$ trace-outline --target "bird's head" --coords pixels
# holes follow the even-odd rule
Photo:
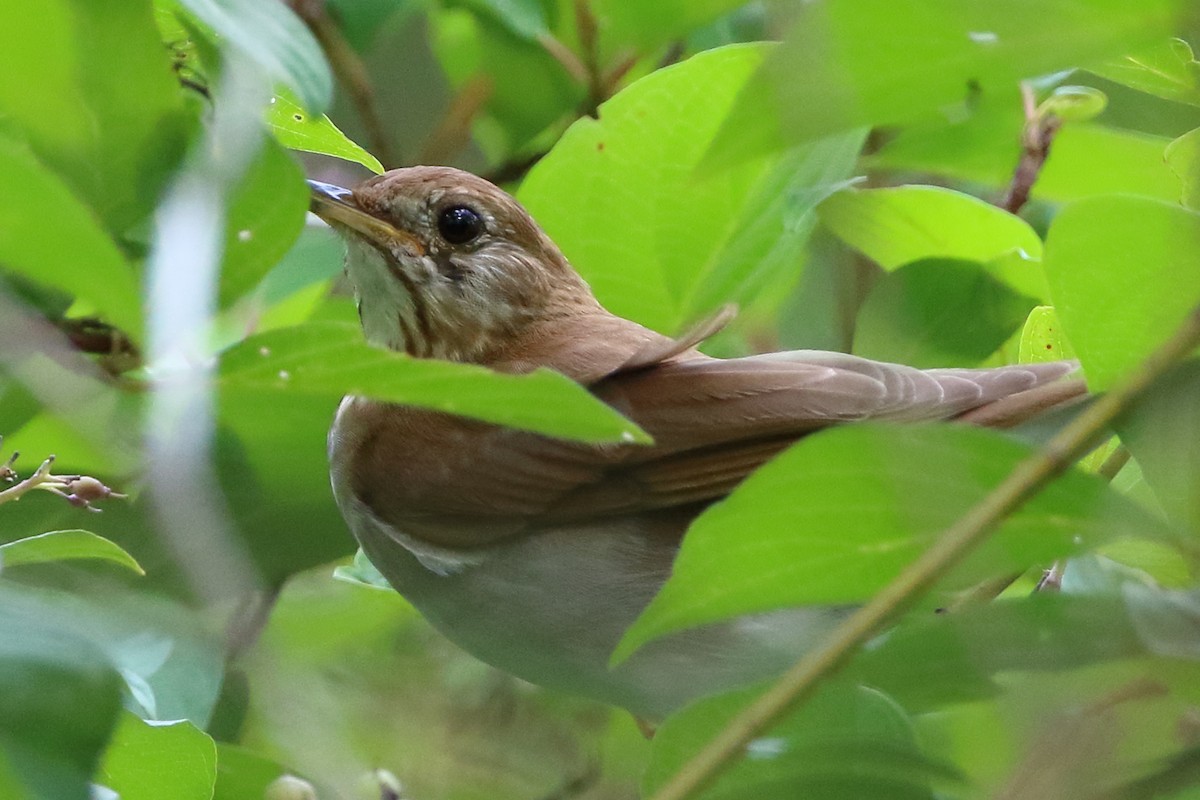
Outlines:
[[[588,287],[516,199],[487,181],[460,170],[442,167],[413,167],[393,170],[367,180],[351,190],[313,182],[312,210],[340,233],[347,242],[346,271],[355,288],[359,314],[368,341],[416,356],[485,363],[490,355],[532,323],[595,302]]]

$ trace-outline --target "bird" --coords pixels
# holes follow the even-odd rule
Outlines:
[[[653,724],[697,698],[770,677],[816,644],[847,612],[838,606],[788,609],[686,630],[652,641],[611,669],[610,656],[625,631],[665,583],[689,523],[763,464],[805,435],[833,425],[869,420],[903,422],[954,420],[1006,428],[1085,394],[1071,361],[976,369],[918,369],[835,352],[802,350],[719,360],[696,349],[729,319],[727,309],[674,338],[607,311],[551,239],[514,197],[486,180],[454,168],[423,166],[391,170],[348,189],[312,181],[311,209],[345,239],[346,269],[367,343],[422,359],[443,359],[518,374],[547,367],[578,383],[648,432],[654,443],[585,444],[518,430],[433,410],[350,396],[343,399],[328,436],[330,475],[335,502],[364,552],[390,583],[444,635],[474,656],[529,682],[602,700]]]

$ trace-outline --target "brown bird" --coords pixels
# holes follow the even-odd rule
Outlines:
[[[832,424],[868,419],[911,421],[954,419],[1006,426],[1082,395],[1081,381],[1052,382],[1075,369],[1069,362],[985,369],[920,370],[831,352],[795,351],[724,360],[704,356],[695,346],[721,326],[723,315],[674,340],[606,311],[552,241],[512,197],[478,177],[451,168],[413,167],[370,178],[352,191],[314,183],[313,210],[346,238],[346,271],[354,284],[362,326],[370,343],[419,357],[467,362],[514,374],[547,366],[580,383],[649,432],[655,444],[594,446],[564,441],[437,412],[354,397],[345,397],[330,434],[331,476],[337,503],[363,549],[384,575],[445,635],[481,659],[532,682],[592,696],[658,719],[695,697],[764,677],[784,667],[840,618],[836,608],[799,608],[696,629],[654,641],[614,670],[606,665],[618,639],[666,580],[685,530],[699,513],[800,436]]]

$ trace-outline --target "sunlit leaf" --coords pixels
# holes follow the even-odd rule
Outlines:
[[[847,189],[830,196],[817,208],[821,221],[846,242],[889,270],[920,259],[943,258],[988,261],[1011,252],[1021,253],[1030,259],[1040,259],[1042,246],[1037,234],[1021,219],[972,196],[937,187],[911,185],[891,188],[863,190]]]
[[[1019,354],[1019,363],[1039,363],[1067,359],[1072,359],[1076,357],[1073,347],[1063,334],[1057,314],[1052,306],[1038,306],[1030,311],[1021,334]]]
[[[267,114],[267,123],[276,140],[285,147],[297,150],[328,155],[358,163],[378,174],[384,171],[378,159],[351,140],[325,115],[314,116],[305,111],[287,92],[280,92],[272,98]]]
[[[521,376],[496,373],[478,366],[412,358],[366,345],[355,327],[317,323],[271,332],[251,338],[224,353],[219,369],[219,381],[222,386],[274,394],[282,403],[289,395],[338,397],[349,394],[424,407],[557,436],[592,441],[646,441],[645,435],[636,426],[590,395],[583,387],[547,369]]]
[[[1200,250],[1193,243],[1200,243],[1200,216],[1187,210],[1153,200],[1133,197],[1113,196],[1082,200],[1063,209],[1052,223],[1047,239],[1045,263],[1055,308],[1085,370],[1091,388],[1102,391],[1140,362],[1178,326],[1187,312],[1200,302]]]
[[[53,531],[0,544],[0,567],[5,569],[19,565],[77,559],[91,559],[107,561],[121,565],[139,574],[146,574],[138,562],[117,544],[87,530],[76,529]]]
[[[523,183],[519,196],[611,310],[671,334],[729,301],[749,301],[767,280],[795,274],[798,253],[811,227],[813,206],[844,183],[851,173],[862,138],[861,131],[821,141],[783,157],[762,158],[721,171],[697,170],[702,153],[728,108],[769,48],[763,45],[719,47],[643,78],[601,106],[599,119],[579,119]]]
[[[969,104],[973,92],[1002,93],[1015,98],[1020,80],[1126,53],[1171,34],[1180,2],[1157,0],[1132,6],[1120,0],[1095,0],[1082,4],[1068,0],[1005,0],[964,5],[955,0],[868,0],[856,3],[807,3],[783,45],[747,85],[713,146],[712,160],[732,160],[855,126],[896,124],[930,118],[959,104]]]
[[[217,773],[217,750],[212,739],[188,721],[148,723],[127,712],[123,717],[107,749],[97,777],[99,782],[117,792],[122,800],[158,800],[165,797],[181,800],[211,800]]]
[[[1200,64],[1196,60],[1188,43],[1180,39],[1172,38],[1100,65],[1089,66],[1089,70],[1110,80],[1166,99],[1200,106]]]

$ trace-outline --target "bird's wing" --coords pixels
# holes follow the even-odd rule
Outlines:
[[[428,411],[367,403],[352,423],[361,446],[353,447],[349,473],[354,493],[383,521],[438,546],[477,548],[549,524],[711,501],[725,495],[748,474],[800,436],[830,424],[869,419],[912,421],[952,418],[1045,385],[1075,369],[1066,362],[982,370],[951,369],[926,371],[827,352],[800,351],[726,360],[697,357],[611,375],[592,386],[597,395],[634,420],[656,440],[654,445],[591,446],[548,438]],[[1081,385],[1063,394],[1083,394]]]

